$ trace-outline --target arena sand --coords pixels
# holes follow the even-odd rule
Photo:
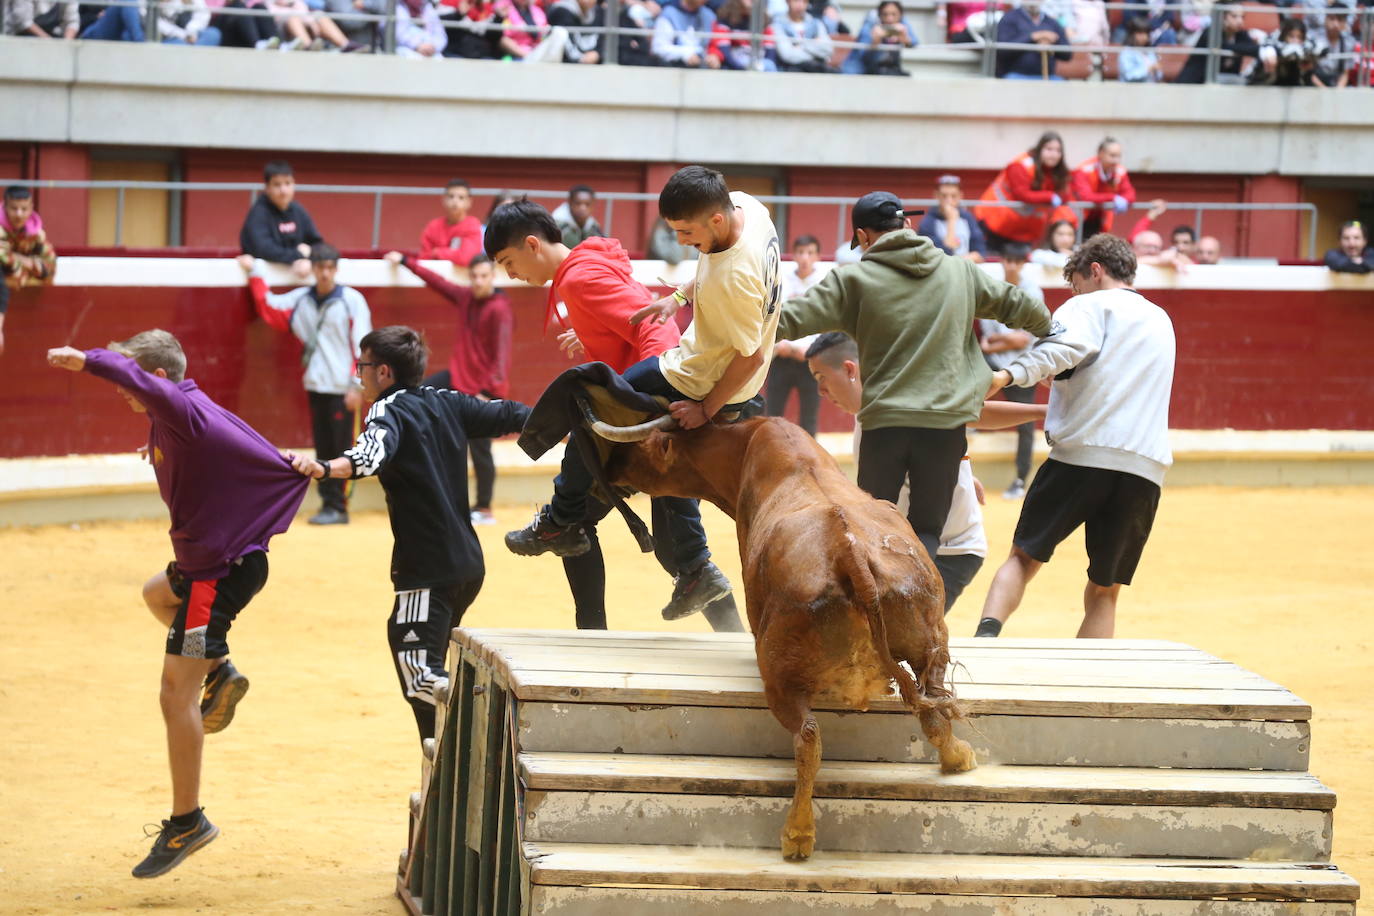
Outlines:
[[[360,514],[348,528],[315,529],[301,523],[271,545],[271,580],[231,633],[235,662],[252,678],[252,689],[228,731],[208,738],[202,801],[223,835],[164,878],[137,882],[128,872],[149,848],[140,826],[166,816],[169,793],[157,693],[163,632],[140,603],[138,587],[170,558],[163,521],[0,530],[0,913],[401,913],[392,893],[410,793],[418,787],[419,750],[409,709],[401,700],[385,647],[390,537],[384,514]],[[1374,685],[1369,658],[1374,636],[1374,554],[1365,543],[1374,517],[1374,488],[1255,489],[1169,489],[1135,586],[1126,590],[1117,635],[1183,641],[1246,666],[1298,693],[1315,707],[1312,771],[1337,792],[1335,861],[1374,889]],[[528,521],[527,509],[504,509],[498,526],[480,529],[489,565],[485,588],[465,622],[473,626],[569,627],[573,616],[558,560],[515,558],[501,546],[501,533]],[[611,571],[608,613],[613,628],[702,631],[701,617],[666,625],[657,613],[671,586],[651,558],[639,555],[614,516],[602,527]],[[1076,630],[1085,562],[1079,537],[1063,546],[1006,630],[1009,636],[1064,637]],[[971,635],[990,576],[1007,549],[1017,507],[993,496],[987,511],[992,557],[948,618],[955,635]],[[719,564],[738,582],[733,525],[712,508],[706,522]]]

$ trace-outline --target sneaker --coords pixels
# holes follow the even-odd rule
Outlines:
[[[325,50],[326,45],[326,41],[322,38],[316,38],[304,49],[316,52]]]
[[[341,49],[345,53],[370,53],[372,49],[368,46],[354,41],[350,41]]]
[[[249,689],[249,680],[237,670],[231,661],[227,660],[207,675],[200,706],[204,733],[209,734],[223,731],[232,721],[236,706]]]
[[[1023,479],[1017,478],[1013,482],[1002,494],[1003,498],[1009,500],[1018,500],[1023,498],[1026,491],[1026,487]]]
[[[208,820],[202,811],[195,826],[188,829],[176,826],[169,820],[163,820],[152,849],[144,860],[132,869],[132,875],[137,878],[150,878],[162,875],[178,865],[183,859],[215,839],[220,830]]]
[[[475,526],[486,526],[495,525],[497,521],[493,513],[488,509],[473,509],[470,514],[471,523]]]
[[[348,512],[326,507],[317,514],[308,519],[308,524],[315,525],[345,525],[349,523]]]
[[[507,547],[514,553],[524,556],[536,556],[550,552],[561,557],[578,557],[590,550],[591,544],[581,524],[561,526],[554,523],[549,506],[544,506],[536,515],[534,521],[523,529],[507,533],[504,540]]]
[[[281,40],[277,35],[272,37],[255,42],[254,47],[260,50],[276,50],[281,44]]]
[[[697,570],[677,576],[670,601],[661,611],[664,620],[677,620],[702,611],[709,605],[731,592],[730,582],[714,563],[708,561]]]
[[[286,52],[294,51],[301,47],[301,43],[299,39],[291,39],[278,45],[279,50]]]

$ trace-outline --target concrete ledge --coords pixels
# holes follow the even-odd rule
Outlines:
[[[1374,431],[1185,431],[1172,432],[1175,460],[1167,486],[1301,486],[1374,485]],[[86,455],[0,460],[0,527],[82,522],[92,520],[166,517],[150,467],[137,455]],[[562,450],[556,448],[537,462],[526,457],[511,439],[494,442],[493,452],[498,468],[497,505],[540,505],[548,499]],[[970,453],[977,474],[991,490],[1003,488],[1013,475],[1014,433],[1000,432],[970,435]],[[385,509],[384,495],[374,478],[357,481],[350,506],[357,511]],[[850,433],[825,433],[817,438],[852,477],[854,468]],[[313,514],[317,508],[314,494],[307,496],[301,513]],[[1038,464],[1049,452],[1041,440],[1034,460]]]
[[[455,60],[433,62],[378,56],[294,54],[109,42],[38,42],[0,37],[0,91],[12,116],[0,120],[0,140],[256,149],[269,137],[280,148],[399,154],[448,150],[468,155],[598,160],[915,168],[1002,168],[1009,149],[1019,149],[1045,124],[1038,112],[1051,112],[1071,149],[1092,149],[1106,122],[1121,134],[1149,133],[1149,141],[1130,145],[1132,170],[1230,174],[1345,175],[1370,147],[1367,125],[1374,122],[1374,92],[1313,93],[1300,89],[1067,82],[1043,84],[948,75],[953,57],[935,54],[927,71],[917,54],[915,78],[687,71],[669,68],[582,67]],[[501,131],[470,131],[473,122],[502,124]],[[970,143],[970,125],[976,123],[978,142]]]

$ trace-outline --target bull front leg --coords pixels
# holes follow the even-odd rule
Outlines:
[[[786,860],[805,860],[811,856],[815,845],[815,824],[813,798],[814,784],[821,760],[821,743],[819,725],[808,708],[794,734],[794,751],[797,773],[794,795],[781,836],[781,851]]]

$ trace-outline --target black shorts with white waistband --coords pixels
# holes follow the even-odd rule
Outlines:
[[[1081,525],[1085,527],[1086,548],[1089,559],[1088,578],[1101,587],[1130,583],[1150,533],[1160,497],[1160,487],[1152,481],[1128,472],[1072,465],[1047,458],[1037,472],[1025,498],[1012,543],[1038,562],[1048,562],[1057,546]]]
[[[219,579],[197,580],[186,579],[174,561],[168,564],[166,574],[173,593],[181,600],[167,637],[166,653],[191,658],[217,659],[228,655],[227,634],[236,616],[265,585],[268,575],[268,563],[265,551],[253,551],[233,561],[227,573]]]

